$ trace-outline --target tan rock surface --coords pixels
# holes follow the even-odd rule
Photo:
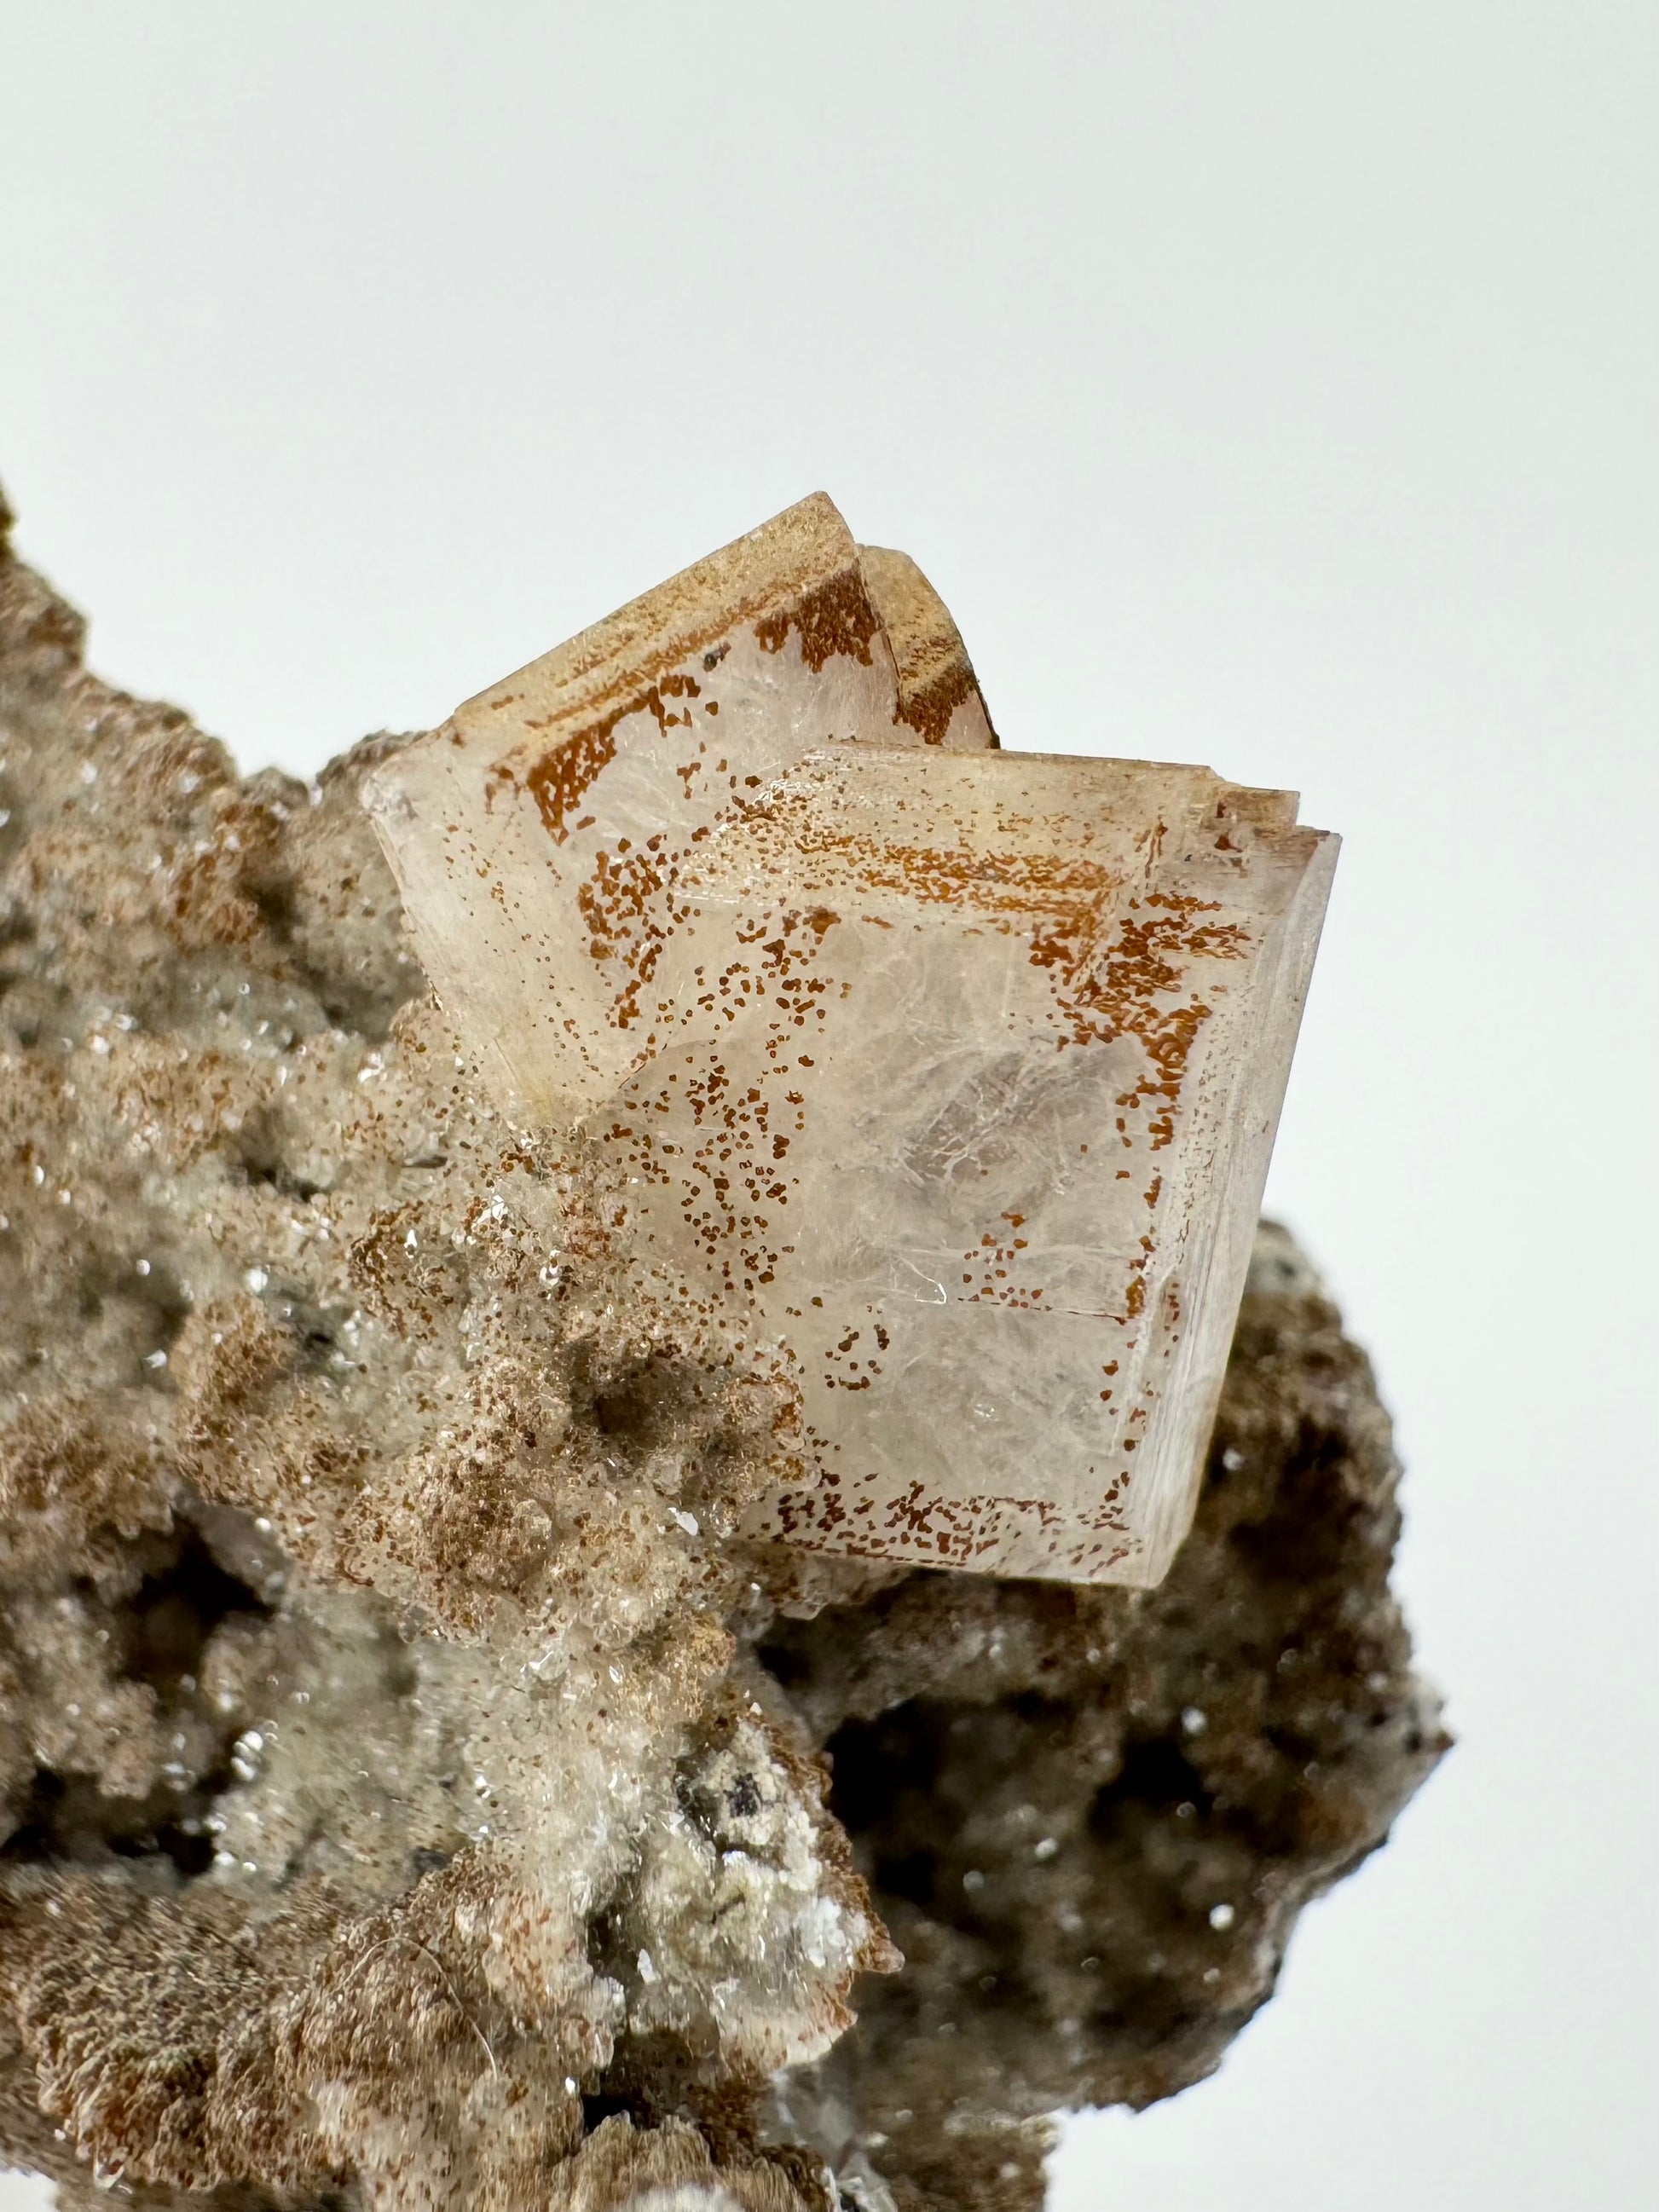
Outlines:
[[[1042,2191],[1030,2115],[1088,2097],[1162,2095],[1206,2069],[1263,1993],[1297,1905],[1376,1840],[1437,1749],[1386,1584],[1395,1472],[1364,1368],[1310,1281],[1273,1257],[1246,1306],[1195,1534],[1154,1596],[858,1565],[741,1537],[740,1519],[782,1476],[790,1413],[770,1381],[663,1347],[613,1253],[578,1232],[592,1187],[581,1157],[513,1127],[428,994],[358,791],[403,741],[374,738],[307,787],[270,772],[246,780],[181,714],[115,694],[82,670],[77,618],[7,553],[0,585],[0,2156],[57,2175],[64,2203],[397,2212],[468,2207],[827,2208],[832,2166],[859,2204],[1029,2206]]]

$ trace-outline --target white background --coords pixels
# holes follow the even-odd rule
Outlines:
[[[431,725],[463,696],[816,486],[830,489],[862,538],[912,550],[956,611],[1008,742],[1209,762],[1237,780],[1301,787],[1306,817],[1347,837],[1271,1194],[1323,1261],[1378,1362],[1410,1468],[1400,1583],[1462,1742],[1377,1859],[1304,1920],[1280,1990],[1212,2082],[1150,2114],[1078,2120],[1055,2163],[1059,2212],[1626,2212],[1653,2203],[1655,2072],[1653,941],[1659,9],[1614,0],[1095,0],[1095,5],[766,5],[84,4],[0,0],[0,463],[27,553],[93,613],[95,665],[135,690],[180,700],[252,764],[311,768],[367,729]],[[3,2206],[43,2203],[37,2183],[0,2183]]]

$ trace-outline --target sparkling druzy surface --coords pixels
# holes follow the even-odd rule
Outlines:
[[[1296,823],[1292,795],[1231,787],[1206,769],[1000,751],[951,618],[905,556],[860,549],[823,497],[810,500],[471,702],[441,732],[389,759],[366,788],[428,975],[511,1119],[568,1134],[583,1158],[584,1214],[672,1340],[732,1355],[791,1385],[799,1479],[752,1510],[752,1528],[825,1549],[997,1572],[1148,1583],[1161,1577],[1189,1521],[1337,846]]]

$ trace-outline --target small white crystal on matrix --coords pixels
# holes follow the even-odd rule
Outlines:
[[[1334,836],[1297,824],[1294,795],[1228,785],[1207,769],[1000,750],[955,625],[903,555],[858,547],[829,499],[815,495],[467,703],[441,730],[387,759],[366,787],[428,975],[510,1121],[567,1139],[581,1166],[567,1194],[656,1317],[659,1339],[787,1382],[799,1480],[751,1510],[750,1533],[872,1559],[1084,1582],[1158,1583],[1189,1524],[1336,851]]]

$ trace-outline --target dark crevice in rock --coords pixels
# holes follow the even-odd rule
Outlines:
[[[197,1530],[186,1522],[178,1524],[175,1554],[166,1565],[147,1574],[122,1619],[124,1638],[122,1672],[131,1678],[149,1683],[164,1700],[176,1693],[183,1679],[197,1674],[209,1638],[219,1625],[235,1613],[268,1619],[271,1610],[250,1586],[220,1565]]]
[[[0,1850],[0,1861],[15,1864],[103,1866],[116,1861],[167,1861],[186,1880],[200,1875],[212,1863],[215,1847],[204,1820],[215,1796],[229,1779],[228,1767],[219,1769],[198,1786],[182,1793],[157,1790],[141,1800],[103,1796],[94,1776],[36,1768],[16,1826]]]

